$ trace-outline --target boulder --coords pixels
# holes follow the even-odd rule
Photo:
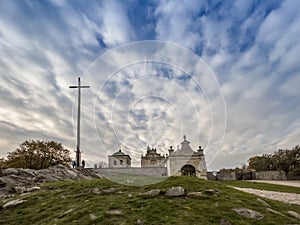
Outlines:
[[[11,207],[22,204],[22,203],[26,202],[26,200],[16,199],[14,200],[12,200],[3,205],[3,207],[4,209],[10,207]]]
[[[266,207],[266,210],[270,212],[281,216],[286,216],[281,213],[277,211],[270,208]]]
[[[167,190],[166,193],[167,196],[172,197],[176,197],[185,195],[185,189],[183,187],[179,186],[175,187],[171,187],[173,188]]]
[[[288,214],[300,220],[300,214],[294,211],[288,211]]]
[[[202,192],[188,192],[187,195],[190,196],[203,196]]]
[[[106,211],[107,214],[112,215],[121,215],[124,213],[120,210],[114,209],[116,210],[112,210]]]
[[[154,189],[152,190],[151,190],[145,193],[145,195],[156,196],[160,194],[161,192],[161,190],[159,189]]]
[[[114,193],[115,192],[115,188],[111,188],[103,190],[104,193]]]
[[[231,222],[226,219],[224,219],[224,218],[220,220],[220,225],[232,225]]]
[[[97,188],[92,188],[94,189],[90,190],[90,193],[95,194],[99,194],[102,192]]]
[[[221,192],[219,190],[215,189],[208,189],[203,192],[206,194],[211,195]]]
[[[267,207],[271,207],[267,202],[259,198],[257,198],[257,202],[258,201],[263,204],[263,205]]]
[[[256,211],[245,208],[233,208],[232,210],[236,212],[240,215],[247,218],[255,219],[260,220],[264,218],[264,216],[260,213]]]

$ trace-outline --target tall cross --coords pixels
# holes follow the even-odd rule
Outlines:
[[[76,166],[77,168],[80,167],[81,156],[80,145],[80,111],[81,93],[81,88],[90,88],[90,86],[81,86],[80,79],[80,77],[78,77],[78,85],[76,86],[69,86],[69,88],[78,88],[78,106],[77,123],[77,138],[76,155]]]

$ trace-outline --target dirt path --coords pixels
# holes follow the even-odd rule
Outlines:
[[[262,183],[266,183],[275,184],[288,186],[299,187],[300,189],[300,181],[285,181],[269,180],[249,180],[247,181],[255,183],[255,182]]]
[[[250,193],[263,197],[284,202],[287,203],[300,205],[300,194],[290,193],[281,192],[271,191],[261,190],[249,188],[244,188],[234,187],[235,189]]]

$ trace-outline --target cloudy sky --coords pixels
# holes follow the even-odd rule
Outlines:
[[[214,1],[77,1],[44,0],[40,1],[26,0],[0,0],[0,97],[1,101],[0,116],[0,156],[4,157],[24,141],[33,139],[56,140],[72,151],[73,158],[76,144],[76,127],[77,93],[75,89],[70,89],[68,85],[76,85],[78,76],[82,76],[82,84],[92,88],[82,90],[82,109],[81,138],[82,156],[91,167],[98,161],[107,161],[107,156],[121,148],[132,156],[134,165],[139,166],[140,155],[145,153],[147,145],[155,147],[165,155],[170,144],[176,148],[182,142],[184,133],[195,150],[201,145],[205,151],[208,168],[214,170],[219,168],[240,166],[252,156],[272,152],[280,148],[291,148],[299,144],[300,130],[300,65],[299,61],[300,47],[300,0],[280,1],[252,1],[248,0]]]

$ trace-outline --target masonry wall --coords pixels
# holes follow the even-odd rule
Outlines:
[[[259,180],[287,180],[287,177],[284,171],[262,171],[260,172],[255,172],[254,175],[255,173],[254,179]]]
[[[109,175],[120,174],[134,175],[145,176],[159,176],[157,177],[163,176],[167,176],[167,168],[165,167],[146,167],[142,168],[138,167],[132,167],[128,168],[101,168],[96,170],[101,174],[105,174]]]

